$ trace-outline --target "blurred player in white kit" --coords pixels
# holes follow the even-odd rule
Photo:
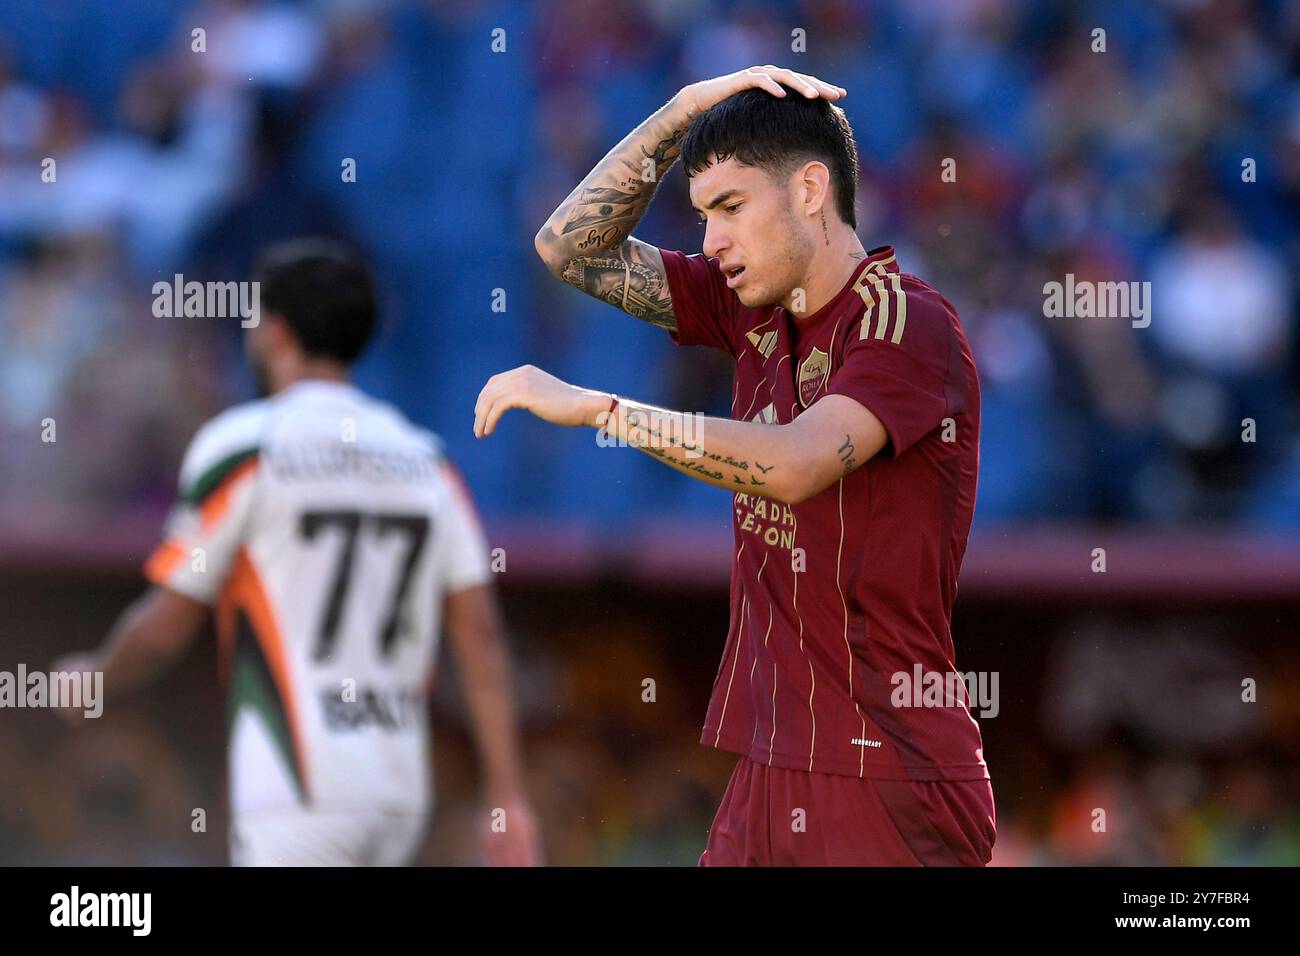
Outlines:
[[[411,862],[421,846],[434,803],[427,705],[441,632],[450,639],[474,728],[483,776],[482,841],[486,862],[501,865],[540,865],[540,837],[523,789],[508,662],[484,535],[471,499],[437,437],[351,384],[349,370],[368,342],[377,318],[373,282],[366,268],[343,247],[317,240],[297,240],[265,251],[252,277],[260,284],[261,321],[246,333],[249,358],[263,398],[233,407],[202,426],[183,457],[178,501],[163,540],[144,566],[151,588],[123,613],[99,650],[59,660],[57,670],[102,671],[109,701],[151,680],[193,641],[215,608],[221,671],[226,684],[232,863],[236,865],[399,865]]]

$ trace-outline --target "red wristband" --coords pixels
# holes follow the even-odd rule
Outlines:
[[[618,403],[618,399],[616,395],[611,393],[611,402],[609,410],[607,414],[607,420],[604,426],[603,430],[606,435],[608,435],[609,424],[615,420],[614,417]]]

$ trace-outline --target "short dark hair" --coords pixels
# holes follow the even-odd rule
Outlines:
[[[268,247],[259,254],[253,268],[253,280],[259,282],[260,302],[262,311],[276,313],[286,320],[306,354],[334,359],[349,365],[357,359],[370,339],[376,324],[377,304],[373,278],[362,260],[347,245],[328,239],[306,238],[290,240]]]
[[[736,93],[700,114],[692,122],[682,142],[680,153],[687,178],[711,165],[716,154],[719,162],[734,157],[739,163],[764,169],[774,175],[786,176],[799,164],[813,159],[824,163],[830,172],[837,212],[842,220],[856,230],[855,200],[858,171],[857,150],[852,130],[844,111],[824,98],[811,99],[783,85],[787,96],[779,98],[763,89],[753,88]]]

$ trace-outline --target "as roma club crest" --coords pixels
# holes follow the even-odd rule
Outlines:
[[[825,382],[829,371],[829,355],[815,347],[800,366],[798,380],[798,395],[802,406],[807,407]]]

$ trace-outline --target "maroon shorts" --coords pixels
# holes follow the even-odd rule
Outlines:
[[[988,864],[995,838],[996,818],[991,782],[986,779],[967,781],[908,781],[876,780],[771,767],[742,756],[734,770],[709,833],[707,845],[699,860],[699,866],[980,866]]]

